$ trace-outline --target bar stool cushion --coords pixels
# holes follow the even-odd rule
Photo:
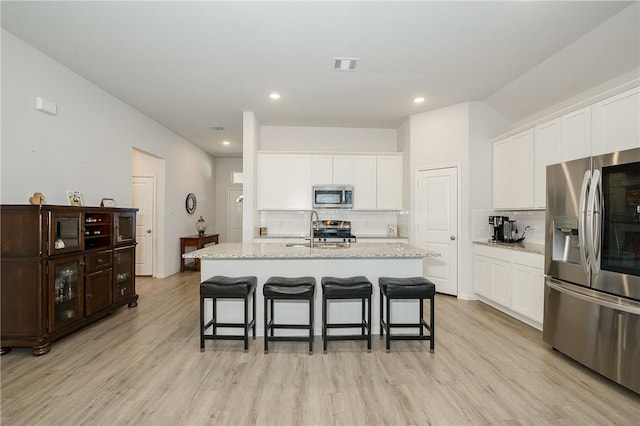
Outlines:
[[[343,278],[331,277],[323,277],[321,281],[324,296],[333,297],[356,298],[365,297],[372,295],[372,284],[365,276],[356,276],[354,277]]]
[[[263,292],[264,296],[268,297],[303,298],[310,298],[314,295],[315,287],[315,277],[297,277],[293,278],[285,277],[270,277],[265,283],[263,287]]]
[[[387,297],[394,298],[432,298],[435,294],[435,284],[423,277],[398,278],[380,277],[379,280],[379,284],[382,291]]]
[[[253,292],[257,286],[257,278],[253,276],[237,277],[215,276],[202,282],[200,288],[200,295],[206,297],[244,297]]]

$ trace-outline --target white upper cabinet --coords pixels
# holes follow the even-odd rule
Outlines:
[[[401,210],[403,206],[403,157],[400,155],[377,156],[376,170],[377,178],[377,192],[376,196],[378,209],[391,210]]]
[[[377,192],[376,155],[358,155],[353,157],[353,179],[354,193],[353,195],[354,209],[362,209],[373,210],[377,208],[377,200],[376,196]]]
[[[352,185],[354,184],[354,169],[353,156],[349,155],[333,155],[333,184]]]
[[[640,147],[640,88],[636,87],[594,104],[576,110],[544,123],[537,125],[533,134],[529,129],[510,137],[494,142],[493,208],[498,209],[542,209],[546,207],[546,167],[549,165],[607,153]]]
[[[567,114],[561,117],[561,146],[562,152],[560,162],[568,161],[591,156],[592,150],[592,133],[591,106]]]
[[[546,166],[560,162],[561,130],[561,119],[555,119],[535,127],[534,138],[534,208],[545,208],[546,204]]]
[[[354,185],[354,209],[367,210],[402,210],[402,154],[361,154],[355,155],[339,154],[335,155],[327,154],[260,152],[257,157],[257,210],[308,210],[312,208],[312,185],[335,184]]]
[[[285,195],[286,199],[285,206],[286,209],[302,210],[308,210],[312,208],[312,190],[311,155],[287,155],[285,165]]]
[[[594,131],[594,145],[593,150],[595,155],[604,154],[612,152],[640,147],[640,88],[636,87],[597,103],[593,107]]]
[[[516,209],[531,208],[534,203],[534,129],[529,129],[503,140],[495,142],[493,146],[493,208],[498,209]]]
[[[286,155],[282,154],[258,154],[257,161],[257,185],[258,189],[257,198],[257,208],[261,210],[278,209],[283,209],[286,201],[285,194],[285,171]]]
[[[328,155],[312,154],[311,157],[312,185],[325,185],[333,183],[333,155]]]

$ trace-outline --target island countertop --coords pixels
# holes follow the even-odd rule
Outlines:
[[[354,243],[347,247],[331,248],[324,248],[319,245],[312,248],[308,247],[288,247],[284,244],[274,243],[222,243],[186,253],[182,258],[188,258],[205,260],[226,259],[310,259],[314,258],[321,259],[325,258],[346,259],[389,258],[421,258],[431,255],[428,251],[403,243],[370,243],[362,244]]]

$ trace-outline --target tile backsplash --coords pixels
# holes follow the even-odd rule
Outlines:
[[[497,215],[508,216],[511,220],[516,220],[518,225],[519,235],[525,232],[525,228],[529,226],[525,234],[525,241],[529,243],[540,244],[544,244],[545,236],[545,211],[541,210],[511,211],[484,209],[472,210],[471,220],[472,218],[472,240],[486,240],[490,238],[492,234],[488,221],[488,216],[493,215]]]
[[[383,237],[387,236],[388,225],[397,226],[399,237],[406,237],[408,216],[402,212],[390,211],[370,211],[342,210],[318,209],[319,220],[346,220],[351,221],[353,234],[357,236],[378,236]],[[260,211],[260,227],[267,227],[269,236],[308,236],[310,211]]]

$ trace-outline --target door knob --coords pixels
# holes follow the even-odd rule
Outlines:
[[[150,229],[146,231],[146,232],[150,234],[152,231]]]
[[[450,236],[450,240],[452,240],[452,241],[456,239],[456,237],[454,236]]]

